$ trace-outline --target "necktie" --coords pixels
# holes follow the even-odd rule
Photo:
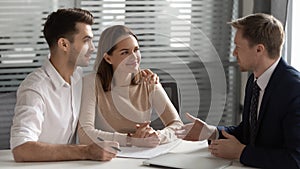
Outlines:
[[[257,80],[255,80],[253,84],[252,97],[251,96],[250,113],[250,144],[253,145],[254,145],[257,132],[257,111],[258,107],[259,93],[260,89],[258,85],[257,84]]]

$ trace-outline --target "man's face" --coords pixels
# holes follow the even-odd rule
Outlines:
[[[242,34],[242,30],[238,29],[236,33],[234,41],[235,45],[235,48],[233,52],[233,56],[235,56],[240,67],[240,70],[243,71],[250,71],[254,69],[256,61],[256,48],[254,47],[250,47],[249,44],[248,40],[243,37]]]
[[[92,26],[84,23],[77,23],[76,26],[78,33],[74,35],[74,40],[72,44],[71,42],[70,53],[70,62],[75,62],[75,65],[78,66],[87,67],[89,64],[91,57],[91,55],[95,49],[94,45],[92,41],[93,35],[91,27]]]

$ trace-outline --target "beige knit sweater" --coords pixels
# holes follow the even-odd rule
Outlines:
[[[160,84],[151,84],[144,82],[137,85],[123,86],[113,87],[111,91],[105,92],[101,86],[96,91],[96,87],[95,83],[100,83],[100,82],[95,73],[90,73],[83,78],[83,86],[81,106],[78,128],[78,135],[81,144],[89,144],[98,137],[100,137],[105,140],[114,141],[119,142],[120,146],[126,146],[126,141],[127,133],[134,133],[136,129],[136,124],[155,119],[150,119],[151,117],[152,107],[156,111],[166,127],[162,130],[158,130],[161,141],[161,144],[173,141],[176,137],[173,129],[182,126],[183,124],[176,110],[170,101],[164,90]]]

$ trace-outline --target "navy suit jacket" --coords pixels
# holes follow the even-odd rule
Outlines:
[[[252,91],[252,86],[254,78],[253,73],[248,79],[245,91],[244,108],[243,110],[242,121],[238,126],[222,127],[218,127],[221,138],[224,138],[220,131],[223,129],[237,138],[241,143],[246,145],[246,146],[241,155],[240,160],[241,163],[249,166],[264,168],[286,168],[284,169],[300,168],[300,76],[299,72],[289,65],[281,58],[278,64],[270,78],[265,90],[262,100],[258,120],[258,131],[255,142],[255,146],[250,146],[249,119],[249,114]]]

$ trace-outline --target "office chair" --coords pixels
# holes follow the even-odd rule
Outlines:
[[[178,86],[177,88],[177,83],[175,82],[161,82],[162,86],[166,92],[169,98],[179,114],[180,109],[178,108],[180,107],[179,104],[180,103],[179,100],[180,94]]]
[[[160,82],[162,85],[172,103],[179,114],[180,116],[180,91],[176,82],[174,78],[168,73],[160,69],[155,68],[151,68],[150,70],[157,74],[160,78]],[[160,119],[155,111],[156,110],[152,110],[151,120],[151,124],[150,125],[153,129],[157,130],[165,128],[164,127],[164,125]]]
[[[166,92],[168,96],[175,108],[179,114],[180,116],[180,97],[179,93],[180,93],[178,88],[176,82],[161,82],[162,86]],[[151,116],[151,124],[150,124],[152,128],[156,130],[163,129],[164,127],[164,125],[157,114],[153,108]]]

